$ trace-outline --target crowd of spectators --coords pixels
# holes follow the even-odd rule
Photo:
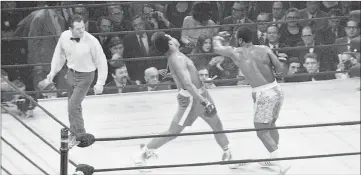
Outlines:
[[[133,61],[119,61],[128,58],[160,56],[151,43],[153,32],[105,35],[100,33],[109,32],[134,31],[159,29],[180,28],[187,28],[234,24],[251,24],[257,22],[283,22],[287,23],[249,25],[253,30],[253,44],[260,45],[265,45],[273,49],[288,47],[311,46],[307,49],[296,49],[274,52],[285,67],[288,75],[300,73],[312,73],[325,71],[348,70],[351,66],[360,62],[359,55],[352,54],[353,48],[346,46],[341,46],[330,48],[312,48],[312,46],[349,43],[351,39],[360,35],[360,24],[350,19],[339,19],[319,20],[304,22],[290,22],[293,20],[342,16],[347,16],[350,11],[360,9],[360,3],[356,1],[256,1],[223,1],[197,2],[179,1],[165,2],[157,4],[138,4],[118,5],[113,2],[82,2],[66,1],[62,2],[52,1],[35,2],[1,1],[2,8],[68,5],[79,4],[106,3],[111,5],[100,7],[83,7],[14,11],[1,11],[2,24],[1,31],[2,37],[25,37],[55,35],[59,35],[69,27],[67,23],[70,15],[77,14],[82,15],[85,20],[86,31],[93,34],[99,41],[108,60],[118,60],[108,62],[109,71],[105,87],[119,86],[119,89],[104,89],[105,94],[166,90],[176,87],[158,84],[173,81],[168,69],[166,59],[156,59]],[[1,64],[6,65],[50,63],[58,39],[57,37],[39,39],[17,40],[1,40]],[[186,54],[212,53],[212,37],[223,30],[231,35],[224,43],[231,46],[237,46],[235,35],[236,27],[225,26],[218,28],[210,28],[183,30],[174,30],[165,32],[178,39],[181,44],[181,51]],[[2,68],[2,73],[7,74],[10,81],[20,81],[22,86],[28,91],[49,89],[67,89],[66,78],[67,67],[65,65],[54,80],[55,87],[42,87],[43,81],[50,70],[50,64],[41,66],[8,68]],[[203,55],[190,57],[199,71],[199,75],[202,80],[228,79],[242,77],[242,73],[229,57]],[[282,82],[296,82],[325,80],[339,78],[348,78],[347,72],[333,75],[304,76],[278,79]],[[239,85],[247,85],[246,81],[207,83],[207,87]],[[66,93],[57,93],[37,94],[37,98],[65,97]],[[153,84],[148,87],[127,86],[140,84]],[[10,91],[12,88],[1,91]]]

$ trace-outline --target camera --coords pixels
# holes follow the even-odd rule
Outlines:
[[[154,11],[150,13],[150,16],[153,18],[158,19],[159,18],[158,13],[158,11]]]

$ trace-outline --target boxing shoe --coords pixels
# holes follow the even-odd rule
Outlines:
[[[224,151],[222,157],[222,161],[231,161],[232,159],[232,155],[230,150],[226,150],[228,151]],[[228,167],[231,169],[236,169],[242,166],[248,165],[250,163],[240,163],[236,164],[228,164]]]
[[[139,167],[147,166],[148,164],[148,160],[152,159],[153,158],[158,158],[158,157],[157,153],[153,150],[148,149],[145,144],[141,144],[140,148],[141,150],[133,156],[133,160],[134,166]],[[138,171],[145,172],[149,172],[152,170],[148,169],[141,169]]]

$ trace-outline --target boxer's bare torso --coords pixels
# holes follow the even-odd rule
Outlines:
[[[251,86],[252,87],[256,87],[271,83],[275,81],[275,78],[272,70],[272,66],[275,66],[277,70],[283,69],[279,62],[277,58],[273,53],[272,50],[265,46],[252,45],[248,47],[234,48],[233,52],[230,56],[235,63],[242,71],[246,79]]]
[[[171,73],[178,88],[179,89],[186,89],[186,87],[180,80],[180,75],[179,71],[185,71],[185,73],[189,73],[191,81],[197,89],[201,88],[203,85],[203,84],[198,75],[198,72],[196,68],[193,63],[194,62],[182,53],[180,52],[178,52],[173,54],[168,57],[168,62]],[[177,67],[183,67],[184,65],[184,69],[182,70],[181,70]]]

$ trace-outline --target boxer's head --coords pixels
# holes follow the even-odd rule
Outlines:
[[[240,27],[237,32],[237,37],[238,45],[242,47],[243,45],[247,44],[252,43],[252,37],[253,33],[252,33],[251,29],[250,29],[246,27]]]
[[[166,54],[166,53],[175,51],[179,50],[179,47],[180,45],[177,39],[174,38],[169,35],[168,35],[163,32],[157,32],[152,36],[153,40],[153,45],[154,45],[156,50],[161,53]]]

